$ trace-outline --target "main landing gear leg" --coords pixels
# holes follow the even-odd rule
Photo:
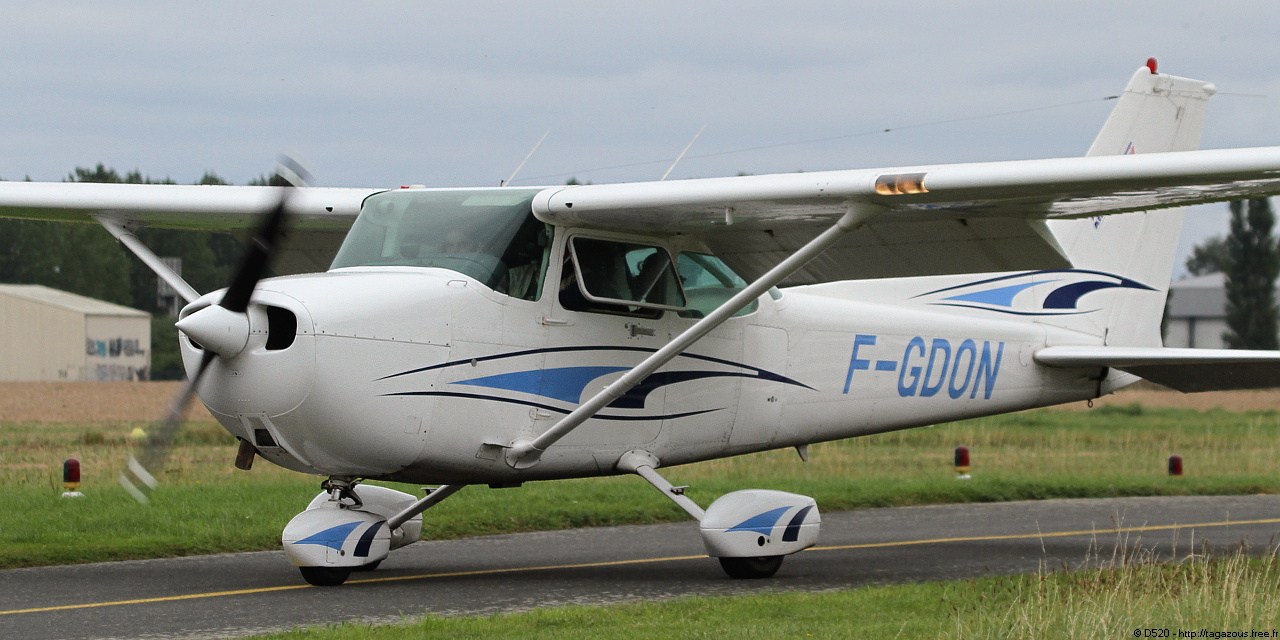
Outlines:
[[[717,557],[725,573],[736,579],[756,579],[772,577],[779,569],[785,556],[802,550],[816,544],[821,520],[814,500],[806,496],[771,490],[745,490],[732,492],[716,500],[705,511],[684,494],[687,487],[673,485],[655,471],[660,461],[647,451],[634,450],[623,455],[617,465],[618,470],[638,474],[697,520],[709,556]]]

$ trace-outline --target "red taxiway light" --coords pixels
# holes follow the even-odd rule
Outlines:
[[[970,455],[968,447],[962,445],[955,448],[954,457],[956,472],[963,474],[968,473],[970,466]]]
[[[63,488],[69,490],[75,490],[80,487],[81,477],[80,462],[74,458],[67,458],[63,464]]]

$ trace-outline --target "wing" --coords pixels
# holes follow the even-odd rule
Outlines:
[[[0,217],[91,222],[91,215],[108,215],[127,225],[237,232],[253,229],[261,212],[270,208],[278,197],[273,187],[66,183],[0,182]],[[302,188],[290,199],[291,229],[283,240],[276,266],[278,274],[325,270],[366,197],[381,190],[361,188]]]
[[[1184,392],[1272,388],[1280,386],[1280,352],[1274,351],[1085,346],[1059,346],[1042,349],[1035,354],[1035,360],[1043,365],[1066,368],[1115,368]]]
[[[1071,264],[1047,227],[1046,220],[1088,217],[1280,194],[1280,147],[1259,148],[1179,152],[789,174],[662,182],[563,187],[546,190],[533,200],[535,215],[547,222],[650,232],[691,234],[700,238],[749,280],[759,275],[837,220],[853,202],[886,206],[886,211],[827,251],[789,279],[787,285],[850,279],[1019,270],[1068,268]]]
[[[90,222],[89,215],[108,213],[123,221],[158,227],[231,231],[253,228],[258,214],[271,206],[278,196],[272,187],[71,183],[0,182],[0,217]],[[290,212],[303,228],[346,229],[354,219],[365,197],[381,190],[353,188],[302,188],[290,202]]]

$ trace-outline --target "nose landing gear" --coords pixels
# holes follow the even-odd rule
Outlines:
[[[392,526],[387,521],[418,501],[414,496],[387,488],[369,485],[359,486],[359,478],[332,477],[322,484],[322,490],[303,511],[292,519],[282,534],[282,542],[287,555],[308,583],[318,586],[335,586],[344,583],[353,571],[372,570],[386,558],[390,550],[404,546],[418,540],[422,525],[420,515],[416,515]]]

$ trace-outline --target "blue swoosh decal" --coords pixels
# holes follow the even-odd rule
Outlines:
[[[1026,289],[1043,283],[1037,282],[1031,282],[985,290],[944,298],[946,300],[973,302],[998,306],[1011,307],[1016,294]]]
[[[599,377],[626,370],[630,367],[602,366],[578,366],[515,372],[453,382],[450,384],[487,387],[532,394],[572,403],[579,403],[586,386]]]
[[[544,404],[495,396],[454,392],[422,391],[412,391],[382,394],[382,397],[401,396],[434,396],[484,400],[532,407],[564,415],[570,414],[570,410],[560,408]],[[608,414],[597,414],[591,419],[615,421],[671,420],[719,411],[724,408],[716,408],[661,415],[639,416]]]
[[[751,531],[762,535],[769,536],[783,513],[792,508],[788,506],[774,509],[754,516],[726,530],[726,532],[741,531]]]
[[[613,346],[575,346],[534,349],[452,361],[412,369],[374,379],[375,382],[427,371],[496,360],[533,355],[556,353],[619,351],[652,354],[658,349],[639,347]],[[691,359],[734,367],[754,372],[762,379],[780,382],[813,390],[810,386],[763,369],[719,358],[689,353],[680,353],[676,359]]]
[[[534,395],[573,404],[579,403],[587,386],[596,378],[631,369],[625,366],[584,366],[518,371],[456,381],[448,384],[484,387]],[[767,370],[718,358],[685,353],[677,357],[735,367],[740,371],[665,371],[652,374],[607,406],[622,409],[643,409],[649,396],[657,388],[676,383],[709,378],[734,377],[776,382],[814,390],[810,386]],[[448,362],[413,369],[375,379],[375,382],[427,371],[459,366],[474,366],[479,362],[551,353],[620,351],[652,354],[656,349],[637,347],[579,346],[527,350]],[[418,391],[382,394],[386,396],[429,395],[495,400],[536,407],[567,414],[568,411],[537,403],[473,394],[451,392]],[[667,419],[721,410],[717,408],[703,411],[643,418],[627,416],[596,416],[602,419]]]
[[[353,551],[353,556],[358,557],[368,557],[370,550],[372,544],[385,521],[380,521],[375,523],[362,535]]]
[[[660,387],[681,382],[708,378],[727,377],[757,378],[762,376],[739,372],[685,371],[675,371],[671,372],[657,372],[647,377],[621,397],[611,403],[608,407],[622,408],[643,409],[648,396],[654,391]]]
[[[799,533],[804,520],[807,515],[814,507],[812,504],[801,509],[790,521],[785,530],[782,541],[787,542],[794,542],[798,540]]]
[[[1088,281],[1063,286],[1049,294],[1042,305],[1046,309],[1076,309],[1079,299],[1086,294],[1097,290],[1120,287],[1125,288],[1140,288],[1151,289],[1144,285],[1133,287],[1134,281],[1123,281],[1119,283],[1114,283],[1099,281]]]
[[[1051,269],[1025,272],[1009,275],[999,276],[978,281],[955,285],[922,293],[912,297],[917,298],[968,287],[983,285],[996,282],[1029,276],[1059,274],[1080,274],[1104,276],[1120,280],[1125,287],[1150,290],[1154,290],[1152,287],[1118,275],[1100,271],[1080,269]]]
[[[352,531],[363,523],[358,521],[338,525],[314,534],[296,542],[295,544],[311,544],[325,546],[337,550],[341,549],[347,537]]]
[[[928,303],[933,305],[962,307],[1023,316],[1045,316],[1087,313],[1091,310],[1079,310],[1078,305],[1081,298],[1091,292],[1113,288],[1122,288],[1155,291],[1153,287],[1119,275],[1098,271],[1078,269],[1032,271],[1002,276],[947,287],[919,294],[913,298],[956,292],[956,294]],[[1082,280],[1061,285],[1047,294],[1037,310],[1013,310],[1014,300],[1018,293],[1040,284],[1049,284],[1065,278],[1056,278],[1031,281],[966,292],[961,291],[1017,279],[1056,275],[1083,277],[1100,276],[1113,280]]]

